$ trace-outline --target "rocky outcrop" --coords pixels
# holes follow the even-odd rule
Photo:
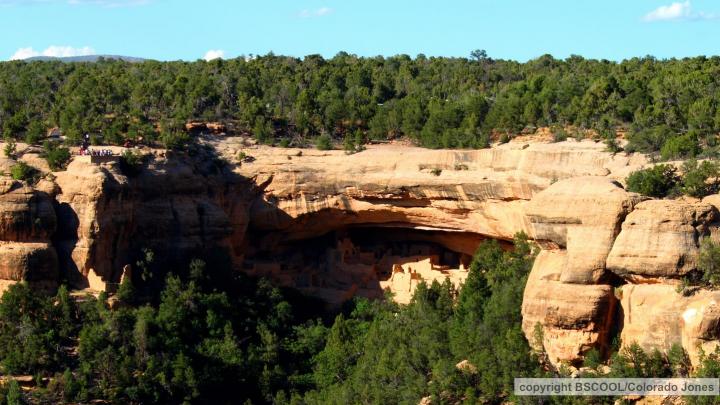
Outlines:
[[[594,348],[605,352],[610,342],[617,304],[612,285],[612,275],[606,273],[606,260],[624,219],[643,198],[635,194],[626,192],[618,182],[604,177],[578,177],[557,182],[535,196],[527,206],[527,216],[532,226],[531,234],[543,249],[537,257],[526,287],[523,303],[523,329],[528,339],[535,339],[536,329],[541,328],[543,339],[542,346],[548,354],[549,360],[555,364],[566,362],[577,365],[582,360],[584,353]],[[541,342],[534,342],[537,349]]]
[[[522,313],[523,317],[522,328],[531,344],[537,349],[544,349],[550,361],[557,365],[561,361],[576,364],[581,362],[584,354],[592,348],[607,349],[616,303],[612,287],[608,285],[579,285],[566,283],[559,281],[562,271],[567,266],[567,252],[563,250],[543,250],[538,255],[528,280],[523,299]]]
[[[623,345],[638,344],[647,351],[656,349],[665,352],[675,345],[682,347],[687,351],[693,364],[698,364],[701,350],[707,353],[713,352],[720,342],[720,291],[700,291],[690,296],[683,296],[674,285],[667,284],[639,284],[622,287],[623,328],[621,336]]]
[[[716,208],[708,203],[694,202],[678,200],[651,200],[639,204],[623,223],[622,228],[607,259],[607,269],[627,279],[638,279],[646,282],[650,279],[659,278],[679,278],[695,268],[701,238],[709,235],[712,228],[717,226],[716,222],[720,217]]]
[[[263,269],[305,291],[345,297],[355,293],[381,297],[383,288],[404,290],[396,295],[405,299],[420,280],[460,280],[453,271],[466,268],[468,258],[482,239],[510,240],[518,232],[524,232],[541,247],[524,293],[522,327],[530,343],[544,348],[552,362],[578,364],[591,348],[605,352],[617,334],[625,345],[635,342],[647,349],[665,350],[680,343],[697,362],[700,347],[709,351],[719,343],[720,315],[717,292],[701,290],[687,297],[675,291],[681,277],[696,270],[700,239],[718,236],[720,197],[668,201],[648,200],[624,189],[621,182],[631,172],[648,163],[641,155],[606,154],[603,143],[569,141],[550,144],[513,142],[484,150],[430,150],[398,145],[373,145],[361,153],[273,148],[252,145],[239,138],[219,138],[209,142],[228,165],[206,150],[193,158],[170,154],[149,156],[146,168],[133,178],[124,175],[116,161],[97,164],[77,159],[66,170],[31,187],[0,176],[0,287],[18,280],[57,282],[59,268],[81,286],[118,282],[145,247],[153,250],[159,260],[179,261],[215,247],[229,250],[236,268],[261,273]],[[273,260],[273,252],[302,259],[300,249],[312,250],[314,244],[301,242],[359,228],[373,228],[376,236],[413,235],[414,242],[431,242],[454,252],[408,253],[358,249],[353,256],[309,263],[313,274],[295,274]],[[356,271],[336,279],[322,278],[339,267]],[[265,252],[267,262],[247,263],[247,257],[259,251]],[[387,260],[415,256],[415,264],[404,266]],[[337,256],[342,249],[333,248],[323,254]],[[0,168],[13,162],[0,159]],[[384,238],[379,245],[392,245]]]
[[[605,262],[624,219],[643,198],[638,195],[626,192],[619,183],[604,177],[578,177],[565,180],[554,184],[533,198],[527,209],[527,216],[532,226],[531,234],[540,243],[552,243],[567,251],[567,260],[559,275],[559,281],[564,283],[583,284],[597,284],[605,278]]]
[[[667,350],[674,343],[682,345],[696,360],[698,342],[707,347],[714,345],[715,339],[702,340],[717,323],[714,307],[709,304],[714,293],[704,292],[689,301],[675,292],[678,278],[696,269],[699,242],[702,237],[716,234],[717,208],[711,201],[653,201],[625,191],[621,183],[629,173],[647,163],[642,158],[602,153],[602,146],[590,142],[547,144],[510,144],[482,151],[433,151],[404,147],[381,146],[349,156],[342,153],[243,146],[230,139],[216,146],[230,159],[241,151],[255,158],[243,163],[237,172],[253,180],[262,191],[251,207],[251,228],[275,235],[272,243],[316,236],[333,229],[356,224],[371,224],[456,230],[508,241],[517,231],[524,231],[542,247],[525,290],[523,309],[523,331],[534,344],[538,324],[542,332],[542,344],[552,362],[578,364],[586,352],[594,347],[605,353],[617,333],[625,346],[637,341],[643,348]],[[678,326],[683,314],[699,302],[706,302],[700,322]],[[638,310],[631,296],[641,294],[644,288],[656,288],[655,294],[645,295],[645,309]],[[665,326],[658,332],[651,326],[655,323]]]
[[[281,231],[286,239],[303,239],[327,232],[329,227],[341,227],[352,224],[404,223],[415,226],[471,232],[498,239],[510,239],[519,231],[531,232],[531,226],[525,214],[525,206],[534,196],[555,181],[580,176],[607,176],[613,178],[624,178],[628,170],[643,163],[642,159],[604,153],[602,145],[591,142],[566,142],[554,144],[508,144],[485,150],[435,150],[393,145],[371,146],[365,151],[350,155],[340,151],[323,151],[244,146],[239,138],[230,138],[214,144],[226,158],[234,161],[241,151],[255,160],[240,165],[238,173],[253,180],[264,191],[254,203],[251,212],[252,227],[265,231]]]
[[[230,253],[241,246],[248,222],[247,218],[251,189],[249,185],[238,186],[240,180],[235,176],[195,165],[195,160],[179,158],[154,158],[137,177],[129,178],[123,175],[117,163],[98,165],[78,160],[71,163],[66,171],[57,174],[58,192],[56,196],[58,214],[63,224],[58,232],[57,243],[65,267],[79,284],[87,283],[88,273],[92,272],[107,283],[117,283],[126,264],[135,262],[143,249],[152,249],[157,260],[179,262],[213,248],[226,248]]]
[[[0,176],[0,292],[4,291],[11,284],[18,281],[27,281],[41,287],[51,288],[57,285],[58,277],[57,257],[55,250],[51,244],[51,236],[55,233],[56,225],[56,218],[51,199],[47,194],[4,176]]]

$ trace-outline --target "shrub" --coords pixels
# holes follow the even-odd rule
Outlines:
[[[701,240],[698,262],[698,270],[702,272],[702,281],[714,287],[720,286],[720,243],[718,243],[709,238],[705,238]]]
[[[289,139],[285,138],[284,138],[280,140],[279,145],[279,146],[283,148],[287,148],[290,146],[290,142]]]
[[[595,347],[586,354],[583,362],[583,366],[595,369],[602,364],[602,357],[599,351]]]
[[[15,140],[9,137],[8,137],[3,141],[5,142],[4,149],[4,155],[9,158],[14,158],[16,154],[17,150],[17,146]]]
[[[619,146],[619,145],[616,139],[612,138],[607,138],[605,139],[606,151],[615,154],[620,152],[623,151],[623,148]]]
[[[22,395],[22,391],[16,379],[11,379],[8,383],[8,391],[6,399],[8,405],[20,405],[24,403]]]
[[[694,157],[700,153],[700,149],[696,137],[692,134],[689,133],[684,135],[671,138],[665,142],[661,149],[661,157],[665,160],[689,158]]]
[[[552,128],[553,136],[553,142],[560,142],[565,141],[568,139],[568,135],[567,131],[563,128],[558,126],[559,127],[554,127]]]
[[[432,170],[431,168],[431,173],[436,176],[440,176],[442,172],[442,169],[438,168],[433,168]]]
[[[316,148],[319,150],[329,150],[333,149],[332,142],[332,141],[329,135],[325,134],[319,136],[316,140]]]
[[[630,174],[626,181],[628,191],[637,192],[647,196],[661,198],[668,195],[679,185],[680,179],[676,172],[675,168],[669,165],[658,165],[653,167],[636,171]]]
[[[19,181],[34,182],[38,175],[38,171],[24,162],[20,161],[11,168],[11,174],[12,178]]]
[[[362,131],[358,130],[357,129],[354,133],[353,138],[354,136],[355,150],[356,152],[360,152],[366,149],[364,145],[365,141],[365,136]]]
[[[244,151],[241,151],[237,153],[236,162],[240,164],[245,163],[250,163],[254,161],[255,159],[254,157],[245,153]]]
[[[121,154],[120,159],[120,168],[123,173],[127,176],[131,177],[135,176],[139,174],[142,168],[143,162],[143,158],[141,154],[132,151],[128,149]]]
[[[578,142],[579,142],[583,141],[586,137],[586,135],[583,131],[579,129],[575,129],[572,135],[574,139]]]
[[[186,149],[188,145],[192,144],[192,138],[186,132],[169,132],[161,134],[159,139],[162,144],[166,149],[173,150],[182,150]]]
[[[717,162],[705,161],[698,163],[695,159],[687,161],[683,165],[683,171],[682,192],[688,195],[699,198],[715,193],[718,189],[718,177],[720,177],[720,167]]]
[[[673,132],[668,126],[658,126],[652,128],[631,132],[628,137],[629,141],[626,150],[630,152],[639,152],[650,153],[660,151],[666,142],[673,137]]]
[[[256,121],[252,131],[254,136],[258,141],[260,143],[268,145],[272,145],[274,142],[274,129],[271,121],[265,119],[261,117],[255,120]]]
[[[31,145],[38,144],[44,135],[44,127],[42,123],[38,121],[33,121],[28,125],[25,138],[25,142]]]
[[[354,140],[349,136],[344,137],[343,147],[346,154],[352,154],[356,152],[356,146]]]
[[[47,141],[43,145],[44,152],[44,156],[50,167],[53,171],[57,171],[65,168],[71,157],[69,149],[65,147],[59,147]]]

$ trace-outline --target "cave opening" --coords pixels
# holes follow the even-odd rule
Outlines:
[[[243,262],[243,270],[248,274],[270,278],[278,285],[295,288],[306,294],[321,298],[331,304],[339,304],[355,296],[377,299],[383,298],[388,291],[392,292],[394,301],[405,303],[409,302],[416,287],[422,281],[428,283],[449,281],[457,287],[464,282],[474,253],[480,243],[487,238],[479,234],[403,224],[360,224],[333,229],[321,235],[300,239],[287,239],[287,235],[280,232],[257,233],[248,244]],[[511,245],[506,242],[500,242],[507,247]]]

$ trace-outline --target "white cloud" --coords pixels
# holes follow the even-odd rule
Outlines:
[[[21,48],[16,51],[10,58],[10,60],[19,60],[37,56],[56,57],[67,57],[91,55],[95,54],[95,50],[93,48],[85,46],[86,47],[76,48],[69,46],[58,46],[52,45],[42,51],[37,51],[31,47]]]
[[[334,10],[328,7],[322,7],[314,10],[305,9],[299,12],[298,15],[299,17],[304,18],[319,17],[326,16],[332,13],[333,11]]]
[[[204,60],[208,61],[220,58],[220,59],[224,58],[225,54],[225,50],[208,50],[203,57]]]
[[[661,6],[645,15],[643,19],[648,22],[655,21],[677,20],[689,17],[691,12],[691,4],[689,0],[684,2],[675,2],[669,5]]]
[[[644,22],[692,20],[708,20],[720,18],[720,15],[715,13],[695,12],[692,7],[690,0],[687,0],[683,2],[673,2],[673,4],[661,6],[650,12],[643,17]]]

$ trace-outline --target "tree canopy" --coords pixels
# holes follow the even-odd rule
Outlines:
[[[37,141],[46,128],[59,126],[71,141],[78,142],[82,133],[91,133],[109,144],[142,137],[147,142],[166,140],[191,120],[231,121],[237,131],[252,133],[260,142],[305,145],[323,134],[339,140],[362,133],[362,138],[384,139],[405,136],[426,147],[469,148],[486,146],[491,136],[516,133],[524,128],[555,125],[594,129],[603,135],[610,128],[627,130],[630,151],[661,152],[665,158],[692,157],[715,146],[720,123],[720,94],[715,90],[720,83],[720,57],[659,60],[647,57],[615,62],[572,56],[561,61],[548,55],[523,63],[491,59],[482,51],[474,51],[468,59],[401,55],[390,57],[359,57],[342,52],[329,60],[314,54],[301,59],[270,54],[253,58],[189,62],[154,62],[132,63],[106,59],[95,63],[32,62],[15,61],[0,63],[0,128],[5,135]]]

